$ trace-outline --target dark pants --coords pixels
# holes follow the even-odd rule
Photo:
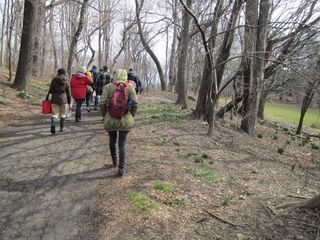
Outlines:
[[[76,101],[76,116],[81,116],[81,110],[83,102],[83,99],[79,99],[77,100]]]
[[[90,93],[86,93],[86,104],[87,110],[90,109],[90,106],[92,95],[91,91]]]
[[[128,131],[110,131],[108,132],[109,136],[109,146],[112,159],[113,163],[115,164],[117,160],[117,156],[116,145],[118,134],[119,136],[118,142],[119,152],[119,169],[124,169],[126,162],[126,149],[127,141]]]

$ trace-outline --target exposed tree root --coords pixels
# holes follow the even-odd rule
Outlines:
[[[281,205],[277,207],[277,209],[292,208],[316,208],[320,209],[320,194],[317,195],[310,199],[303,201],[291,203],[286,203]]]

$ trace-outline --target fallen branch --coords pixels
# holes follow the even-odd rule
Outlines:
[[[234,227],[242,227],[244,228],[245,226],[232,223],[219,217],[205,209],[202,210],[204,211],[210,215],[212,217],[218,220],[223,223],[227,224]]]

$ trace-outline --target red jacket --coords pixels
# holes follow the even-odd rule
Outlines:
[[[88,85],[92,86],[92,82],[91,78],[82,73],[78,73],[80,72],[77,73],[72,75],[70,83],[71,91],[71,95],[73,99],[78,100],[82,99],[84,100],[86,96],[86,85]]]

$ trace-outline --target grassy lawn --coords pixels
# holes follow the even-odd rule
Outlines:
[[[270,117],[274,117],[282,119],[290,123],[297,124],[299,120],[300,116],[300,106],[291,105],[287,104],[273,103],[267,103],[265,109],[265,115],[267,118]],[[309,109],[306,114],[304,118],[304,123],[303,121],[304,126],[310,126],[313,124],[319,124],[320,122],[320,114],[319,110]]]

